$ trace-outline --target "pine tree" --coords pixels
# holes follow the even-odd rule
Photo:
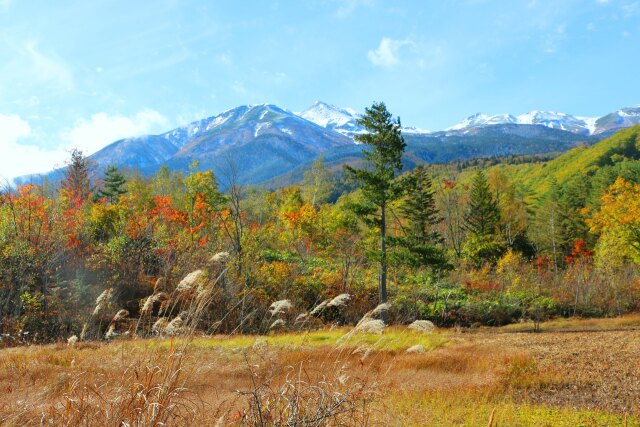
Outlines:
[[[435,227],[442,221],[435,202],[432,180],[425,166],[418,166],[402,183],[406,193],[405,199],[400,207],[400,211],[408,222],[404,237],[396,240],[398,244],[406,248],[409,252],[408,262],[417,267],[429,267],[433,270],[440,270],[448,266],[445,253],[441,246],[444,240]]]
[[[500,220],[500,214],[498,204],[494,198],[486,177],[482,171],[478,171],[473,180],[470,195],[470,200],[465,215],[466,228],[468,232],[477,236],[490,236],[495,234]]]
[[[98,191],[98,196],[101,198],[105,197],[111,204],[118,202],[120,195],[124,194],[128,191],[125,188],[126,180],[123,174],[119,172],[118,168],[114,166],[108,166],[105,172],[104,183],[103,188]]]
[[[468,232],[463,250],[463,256],[471,261],[478,267],[487,262],[495,262],[504,253],[505,247],[504,242],[500,240],[498,227],[500,220],[500,213],[498,205],[488,184],[487,177],[479,170],[472,182],[469,202],[464,217],[465,227]]]
[[[393,120],[384,103],[373,103],[371,108],[366,108],[363,116],[357,120],[358,124],[364,127],[369,133],[357,135],[355,140],[371,148],[363,149],[363,155],[371,168],[355,169],[349,166],[345,166],[345,170],[360,186],[365,203],[354,207],[356,212],[363,217],[368,224],[379,229],[380,246],[379,251],[379,301],[384,304],[387,300],[387,243],[386,216],[388,204],[401,196],[398,186],[394,184],[395,173],[402,169],[401,157],[406,145],[402,136],[400,119]]]

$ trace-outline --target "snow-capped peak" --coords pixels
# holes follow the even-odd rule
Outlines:
[[[622,108],[616,112],[619,116],[624,117],[639,117],[640,115],[640,105],[636,105],[638,106],[632,107]]]
[[[300,113],[295,113],[299,116],[317,124],[323,127],[339,127],[357,119],[357,114],[353,109],[341,108],[317,100],[312,106]]]
[[[484,126],[498,124],[517,123],[517,118],[509,114],[489,115],[482,114],[480,113],[476,113],[457,124],[445,129],[445,131],[451,131],[467,129],[467,128],[479,126]]]
[[[540,125],[555,129],[559,129],[575,133],[590,135],[594,133],[596,128],[595,125],[596,118],[584,117],[577,117],[561,112],[546,111],[534,110],[527,113],[516,116],[509,114],[487,115],[479,113],[471,116],[459,123],[444,130],[453,131],[467,130],[470,128],[490,125],[503,124]]]

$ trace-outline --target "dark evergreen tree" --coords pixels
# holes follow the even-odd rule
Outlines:
[[[442,220],[439,215],[435,202],[434,192],[432,186],[432,180],[429,173],[423,165],[417,167],[409,174],[407,179],[403,181],[407,197],[404,201],[400,209],[404,216],[410,220],[410,234],[420,241],[423,242],[441,243],[442,238],[434,228]]]
[[[468,232],[477,236],[490,236],[495,234],[500,218],[500,213],[498,205],[488,184],[487,178],[482,171],[478,171],[473,180],[470,195],[469,203],[465,215],[466,228]]]
[[[582,211],[587,205],[591,190],[590,181],[586,176],[574,176],[565,183],[560,192],[559,204],[562,220],[562,230],[565,243],[565,253],[571,250],[574,241],[578,239],[583,239],[594,243],[594,237],[589,232],[589,228],[586,224],[584,215]]]
[[[416,267],[427,267],[434,271],[438,271],[448,267],[446,256],[442,246],[444,239],[435,228],[442,220],[436,206],[431,176],[424,166],[419,166],[401,182],[407,194],[399,210],[408,223],[403,237],[394,239],[394,242],[408,251],[404,261]]]
[[[114,166],[108,166],[105,173],[103,188],[98,191],[98,197],[102,198],[106,198],[109,203],[117,203],[121,195],[127,192],[125,188],[126,180],[123,174],[119,172],[118,168]]]
[[[473,179],[469,197],[469,202],[464,217],[464,224],[467,234],[463,249],[463,256],[471,261],[478,267],[487,262],[495,262],[504,253],[506,246],[499,233],[500,213],[498,204],[489,185],[486,176],[479,170]]]
[[[345,166],[346,173],[357,182],[360,186],[365,203],[355,206],[355,211],[363,217],[367,223],[379,229],[380,244],[379,251],[379,299],[381,304],[387,301],[387,240],[386,219],[388,204],[392,201],[398,199],[401,194],[399,187],[394,182],[395,173],[402,169],[401,158],[406,145],[401,134],[401,125],[399,117],[393,120],[384,103],[374,103],[370,108],[366,108],[363,116],[356,121],[369,132],[355,136],[356,141],[361,143],[368,147],[363,150],[364,157],[368,163],[369,168],[356,169],[349,166]]]

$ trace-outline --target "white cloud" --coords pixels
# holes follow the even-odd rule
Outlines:
[[[62,132],[61,137],[63,143],[54,147],[43,147],[34,143],[33,139],[39,139],[29,123],[17,115],[0,115],[0,174],[1,178],[9,180],[19,176],[30,174],[43,173],[64,165],[72,148],[78,148],[88,155],[119,139],[164,131],[169,125],[168,120],[158,112],[153,110],[143,110],[131,117],[101,113],[94,114],[88,119],[80,119],[72,129]],[[31,143],[26,142],[30,139]]]
[[[0,177],[4,180],[10,180],[18,176],[50,170],[56,163],[59,164],[64,160],[66,153],[61,149],[48,149],[33,145],[19,143],[19,141],[32,136],[32,130],[30,124],[25,120],[14,114],[10,115],[6,115],[0,114],[0,152],[3,154],[0,157]]]
[[[166,117],[154,110],[147,109],[137,113],[132,117],[120,115],[110,115],[103,112],[92,115],[89,119],[79,119],[73,128],[62,132],[62,139],[68,142],[70,148],[78,148],[86,154],[92,154],[110,143],[119,139],[164,131],[168,127],[169,123]]]
[[[4,115],[0,114],[0,129],[2,129],[2,133],[0,135],[0,143],[4,145],[9,142],[14,142],[19,138],[28,136],[32,133],[28,122],[24,120],[17,115]]]
[[[596,0],[596,3],[601,4],[606,4],[610,3],[611,0]]]
[[[400,61],[399,54],[400,56],[400,50],[405,46],[410,46],[415,44],[412,41],[407,39],[403,40],[396,40],[384,37],[381,41],[377,49],[368,51],[368,58],[371,63],[378,66],[389,67],[398,64]]]

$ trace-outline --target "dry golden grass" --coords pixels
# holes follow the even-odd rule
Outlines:
[[[640,313],[636,314],[629,314],[621,317],[603,318],[560,318],[551,320],[543,323],[540,327],[545,331],[559,332],[566,331],[591,331],[612,330],[640,328]],[[498,329],[505,331],[512,332],[517,331],[531,331],[533,328],[533,323],[518,323],[504,326]]]
[[[640,394],[640,330],[569,333],[493,333],[459,334],[448,332],[425,336],[393,327],[381,336],[363,336],[358,340],[341,343],[337,336],[345,331],[323,331],[308,335],[294,334],[266,337],[197,338],[193,341],[136,340],[97,344],[55,345],[5,349],[0,351],[0,424],[5,425],[261,425],[446,425],[487,426],[493,413],[493,426],[624,425],[638,426]],[[425,353],[408,353],[404,350],[417,342],[425,344]],[[291,420],[308,421],[288,424]]]

